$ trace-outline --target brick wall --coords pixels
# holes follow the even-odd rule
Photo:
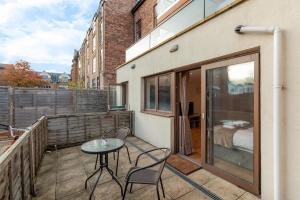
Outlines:
[[[106,1],[104,5],[104,33],[104,62],[105,67],[102,73],[102,77],[104,86],[108,86],[109,83],[115,83],[116,79],[115,71],[116,67],[117,67],[125,62],[125,52],[128,47],[132,45],[134,36],[133,33],[134,28],[133,25],[133,17],[131,13],[131,10],[135,4],[136,0],[113,0],[111,1]]]
[[[154,16],[153,9],[157,1],[158,0],[146,0],[136,11],[134,14],[134,22],[136,22],[141,19],[141,21],[142,37],[143,37],[149,33],[154,29]]]

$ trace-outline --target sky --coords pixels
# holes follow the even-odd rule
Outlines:
[[[60,72],[70,73],[74,49],[79,49],[95,12],[98,6],[99,0],[0,0],[0,63],[14,63],[19,60],[25,60],[31,63],[32,68],[37,71]]]

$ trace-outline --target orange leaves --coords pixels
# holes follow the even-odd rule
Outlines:
[[[2,76],[3,80],[7,83],[7,85],[14,87],[41,87],[45,85],[46,83],[37,72],[32,71],[31,68],[30,63],[26,61],[20,60],[14,65],[8,65],[6,66]]]

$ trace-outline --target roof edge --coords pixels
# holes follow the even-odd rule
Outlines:
[[[132,9],[131,12],[133,15],[139,8],[139,7],[147,0],[139,0]]]

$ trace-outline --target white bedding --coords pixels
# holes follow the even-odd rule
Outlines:
[[[244,149],[244,150],[248,150],[249,152],[253,152],[253,126],[252,128],[246,129],[241,129],[235,132],[233,136],[233,146]]]

